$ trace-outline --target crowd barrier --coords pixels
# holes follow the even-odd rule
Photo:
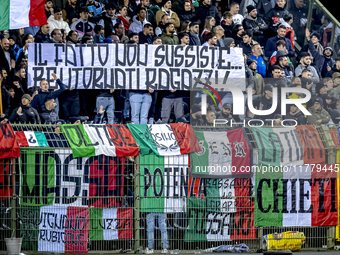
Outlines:
[[[41,251],[54,253],[111,251],[120,252],[144,252],[153,233],[154,249],[159,251],[168,243],[167,249],[177,252],[208,252],[217,248],[233,251],[240,249],[255,251],[269,249],[309,249],[320,250],[334,247],[339,238],[338,210],[339,186],[338,169],[340,162],[339,145],[340,129],[336,126],[299,126],[291,128],[262,127],[228,128],[191,127],[184,124],[162,125],[91,125],[38,125],[0,124],[0,143],[2,147],[0,170],[0,194],[1,212],[0,251],[6,250],[4,239],[13,235],[23,238],[22,251]],[[14,139],[13,148],[20,143],[20,154],[14,148],[9,156],[5,144],[9,144],[7,139]],[[217,165],[226,165],[231,167],[218,169]],[[147,231],[153,224],[155,229]],[[158,216],[159,220],[152,218]]]

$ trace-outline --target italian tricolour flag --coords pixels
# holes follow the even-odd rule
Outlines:
[[[40,215],[41,223],[39,224],[38,245],[38,251],[47,251],[60,253],[75,252],[80,252],[87,253],[87,249],[89,232],[89,210],[85,207],[66,207],[46,206],[40,207]]]
[[[44,133],[43,132],[33,131],[17,131],[15,134],[15,136],[19,143],[20,147],[49,147],[47,140]]]
[[[47,18],[45,12],[45,0],[0,0],[0,31],[4,30],[21,28],[33,26],[41,26],[47,22]]]
[[[337,184],[336,186],[338,166],[332,164],[320,164],[316,165],[304,165],[288,167],[257,165],[255,193],[255,226],[328,226],[337,225],[338,220],[337,211]]]
[[[158,156],[172,156],[186,154],[193,152],[200,151],[199,145],[194,131],[190,125],[181,123],[177,123],[175,124],[147,125],[145,124],[127,124],[128,127],[139,146],[141,155],[154,154]]]

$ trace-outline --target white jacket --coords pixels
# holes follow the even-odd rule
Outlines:
[[[148,24],[152,24],[145,19],[144,19],[143,23],[141,22],[137,19],[137,15],[136,14],[133,18],[133,22],[131,24],[129,28],[129,33],[135,33],[139,34],[138,33],[143,31],[144,27],[144,25],[150,23]]]
[[[50,28],[50,35],[54,29],[64,29],[68,35],[69,30],[70,32],[70,28],[68,24],[61,18],[59,21],[55,20],[54,15],[52,15],[48,18],[47,23],[49,24]]]

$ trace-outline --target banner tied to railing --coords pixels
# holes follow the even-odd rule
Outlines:
[[[187,154],[191,152],[198,151],[199,147],[196,135],[191,126],[187,124],[171,124],[153,125],[139,124],[117,125],[103,125],[99,124],[91,125],[81,125],[66,124],[61,126],[64,133],[72,149],[74,157],[89,157],[99,155],[115,156],[119,157],[136,156],[140,153],[143,155],[148,154],[154,154],[159,156]]]

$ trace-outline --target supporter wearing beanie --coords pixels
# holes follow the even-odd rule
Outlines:
[[[21,99],[21,103],[20,106],[14,109],[8,121],[11,123],[19,122],[20,123],[32,123],[32,124],[36,123],[36,124],[40,123],[40,118],[38,113],[36,109],[33,108],[30,104],[31,100],[31,96],[28,94],[24,94]]]
[[[249,5],[245,8],[247,8],[248,14],[243,21],[242,24],[245,30],[251,31],[253,35],[253,39],[259,43],[259,44],[264,45],[267,37],[266,31],[268,30],[268,26],[264,20],[260,17],[258,17],[256,7],[252,5]]]
[[[180,28],[180,20],[176,12],[172,11],[171,9],[172,5],[171,0],[163,0],[162,3],[162,7],[156,14],[156,23],[158,24],[161,20],[161,19],[164,14],[168,14],[170,18],[170,22],[174,24],[175,28],[178,29]]]
[[[331,71],[332,67],[335,65],[335,61],[332,57],[333,53],[333,49],[330,47],[325,47],[322,54],[316,50],[315,46],[313,43],[311,39],[311,35],[308,29],[307,30],[306,28],[305,33],[308,43],[308,48],[312,55],[313,56],[315,65],[321,73],[321,77],[326,77],[327,72]]]

